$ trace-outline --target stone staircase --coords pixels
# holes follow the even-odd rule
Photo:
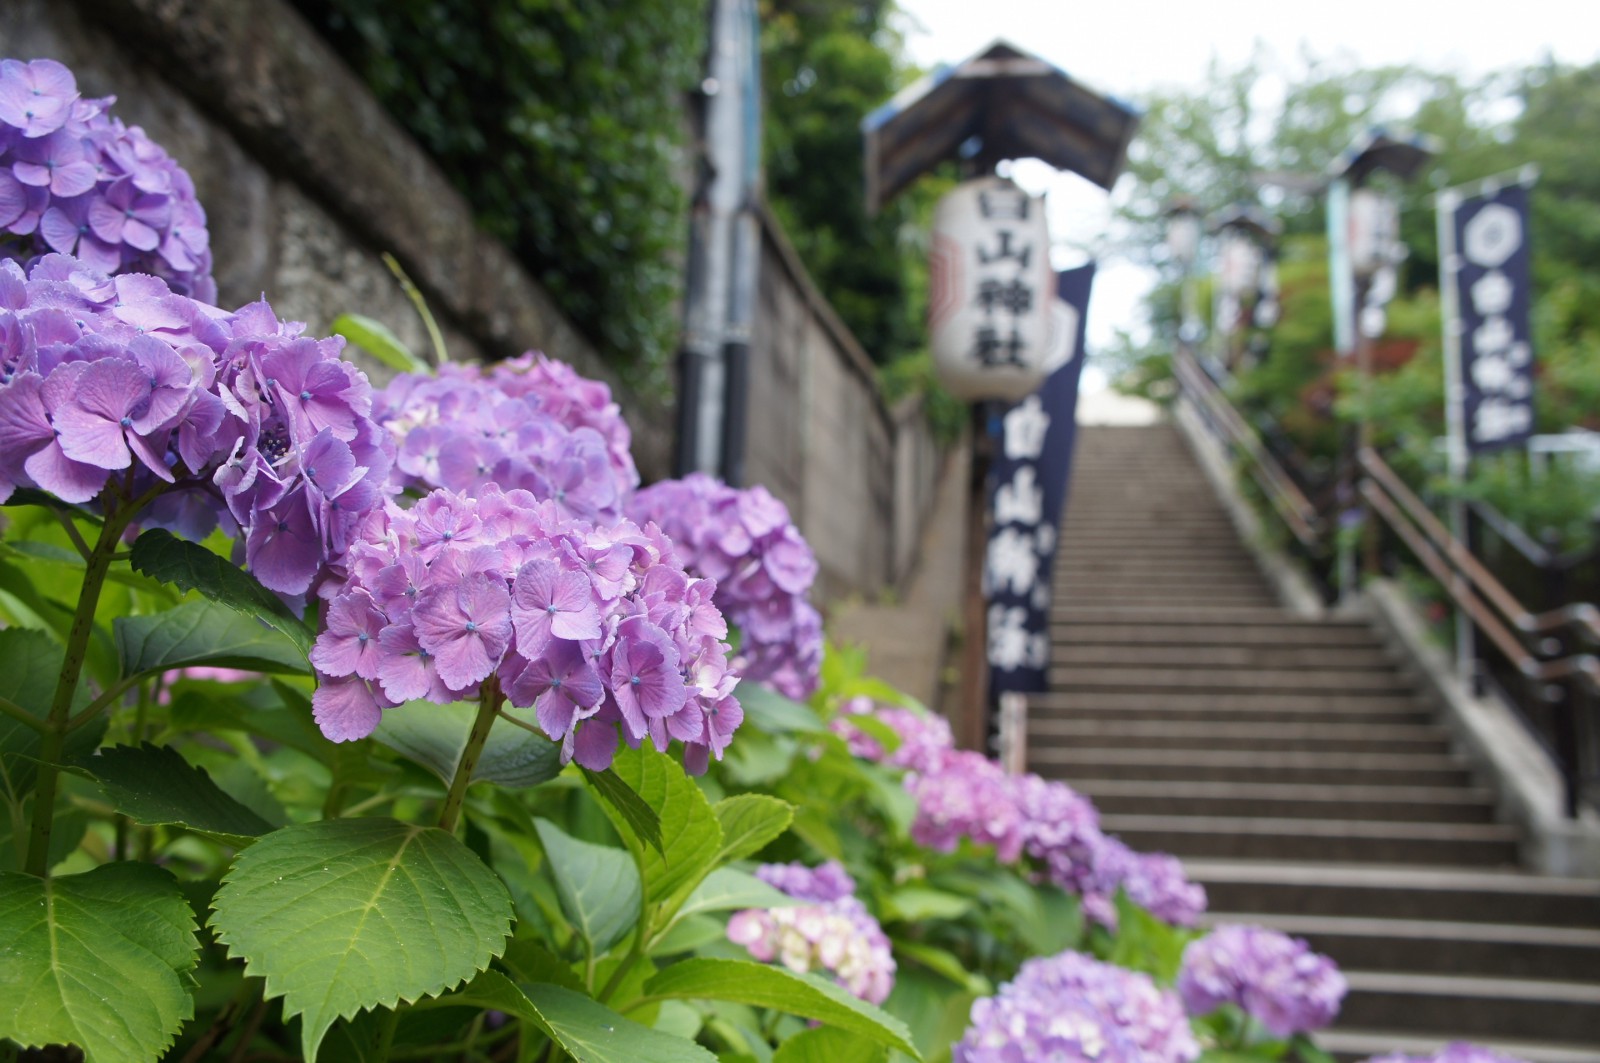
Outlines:
[[[1364,621],[1299,619],[1280,608],[1176,428],[1082,427],[1056,569],[1051,692],[1030,700],[1028,767],[1066,781],[1095,799],[1105,828],[1140,849],[1175,852],[1210,893],[1212,921],[1263,924],[1304,938],[1339,961],[1351,985],[1339,1023],[1318,1040],[1340,1058],[1358,1059],[1389,1050],[1426,1051],[1454,1039],[1483,1042],[1539,1063],[1600,1062],[1600,883],[1525,874],[1516,868],[1518,833],[1494,820],[1492,794],[1478,784],[1416,688]]]

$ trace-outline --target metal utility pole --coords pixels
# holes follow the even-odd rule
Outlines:
[[[678,426],[674,471],[679,477],[695,471],[711,473],[736,486],[743,480],[749,351],[759,268],[760,230],[755,208],[760,194],[760,114],[759,19],[754,0],[711,0],[706,74],[701,85],[696,179],[687,260],[683,343],[679,359]]]

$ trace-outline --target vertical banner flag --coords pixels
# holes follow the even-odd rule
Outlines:
[[[1050,343],[1049,375],[1039,391],[1007,409],[999,419],[999,437],[990,477],[991,528],[984,563],[984,590],[987,609],[991,700],[1005,692],[1040,692],[1047,689],[1050,593],[1058,525],[1067,493],[1076,433],[1075,415],[1083,363],[1086,315],[1095,264],[1057,273]]]
[[[1458,331],[1460,346],[1460,414],[1468,452],[1478,454],[1523,442],[1534,433],[1532,363],[1529,319],[1530,295],[1528,229],[1528,189],[1523,184],[1511,184],[1491,192],[1454,202],[1448,225],[1441,226],[1454,240],[1443,264],[1456,297],[1459,319],[1445,325]]]
[[[1051,314],[1053,272],[1049,262],[1049,237],[1042,197],[1033,197],[1006,178],[986,177],[963,183],[940,200],[935,212],[930,279],[930,351],[938,378],[952,395],[965,401],[998,399],[1012,403],[1035,391],[1045,379]]]

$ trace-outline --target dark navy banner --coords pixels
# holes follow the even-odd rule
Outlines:
[[[1052,346],[1057,366],[1037,393],[1003,411],[989,426],[997,437],[989,484],[991,526],[984,567],[991,700],[1006,692],[1040,692],[1047,689],[1050,593],[1058,524],[1067,492],[1075,439],[1075,416],[1084,357],[1085,319],[1095,268],[1093,264],[1058,273]]]
[[[1458,295],[1464,429],[1469,452],[1478,454],[1525,442],[1533,433],[1533,370],[1529,323],[1530,292],[1528,230],[1528,188],[1514,183],[1487,195],[1463,199],[1457,204],[1452,221],[1455,241],[1454,282]]]

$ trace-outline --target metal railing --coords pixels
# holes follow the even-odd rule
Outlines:
[[[1443,589],[1480,638],[1479,658],[1554,759],[1563,781],[1566,813],[1575,817],[1581,804],[1600,795],[1600,727],[1595,710],[1600,693],[1600,659],[1592,650],[1600,645],[1600,610],[1590,603],[1576,603],[1536,613],[1524,606],[1462,541],[1458,540],[1374,450],[1365,447],[1358,452],[1359,494],[1383,523]]]
[[[1322,517],[1281,463],[1270,453],[1255,430],[1246,422],[1187,348],[1179,345],[1173,356],[1174,372],[1180,388],[1204,419],[1213,433],[1235,454],[1244,461],[1248,472],[1293,536],[1308,553],[1319,555],[1325,552],[1325,537]]]

